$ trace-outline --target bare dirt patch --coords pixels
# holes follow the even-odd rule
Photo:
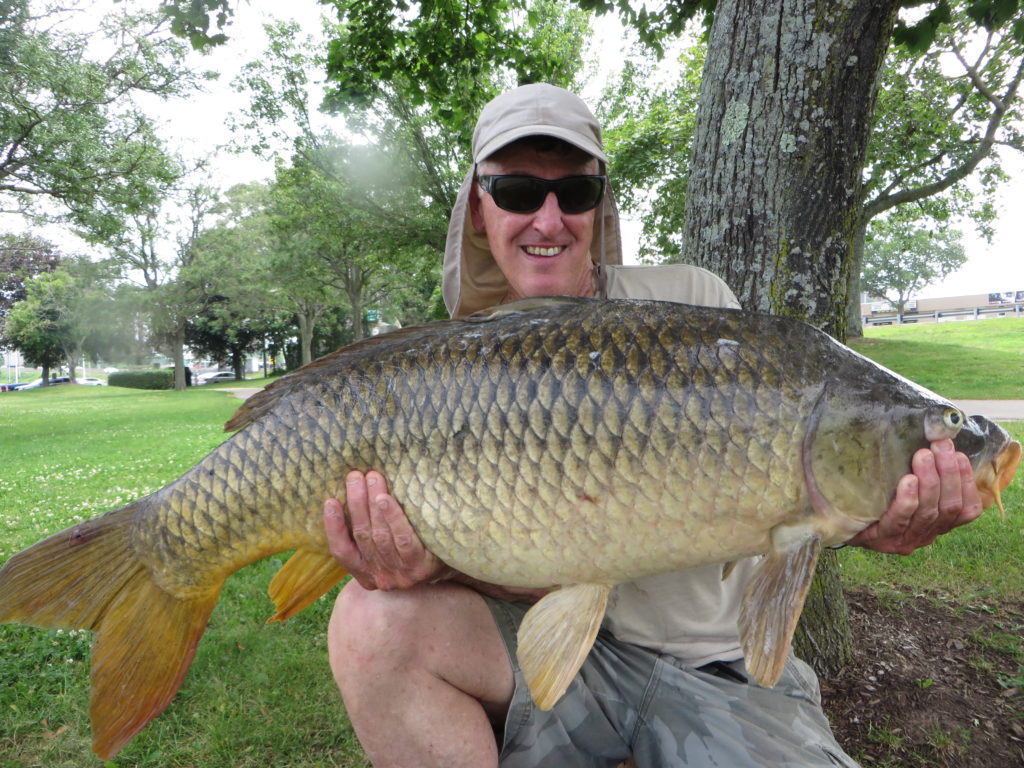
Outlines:
[[[825,708],[839,742],[867,768],[1023,768],[1024,756],[1024,603],[992,605],[952,603],[933,596],[896,595],[882,598],[863,590],[847,594],[856,647],[853,659],[836,678],[822,681]]]

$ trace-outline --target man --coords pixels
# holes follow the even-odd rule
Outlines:
[[[642,766],[854,766],[836,743],[820,708],[816,678],[806,665],[792,657],[777,687],[768,690],[747,682],[736,630],[738,603],[754,561],[740,562],[727,580],[718,565],[654,577],[614,588],[603,629],[576,680],[550,713],[534,708],[515,660],[515,632],[529,602],[544,592],[482,584],[451,570],[422,547],[382,475],[371,472],[347,477],[345,508],[334,498],[325,504],[325,523],[333,554],[355,578],[340,593],[329,630],[330,661],[356,733],[376,768],[402,766],[614,766],[632,757]],[[501,95],[483,109],[474,136],[474,166],[467,174],[451,221],[445,259],[445,300],[453,317],[523,297],[555,294],[651,298],[724,306],[739,305],[721,280],[692,266],[622,268],[616,207],[606,184],[599,126],[582,100],[551,85],[530,85]],[[908,552],[978,515],[981,507],[967,460],[945,440],[917,453],[886,515],[851,542],[890,552]]]

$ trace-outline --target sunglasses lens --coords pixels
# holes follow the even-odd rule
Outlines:
[[[560,180],[556,189],[556,194],[560,207],[563,212],[571,214],[584,212],[593,209],[599,202],[603,193],[603,179],[599,177],[585,176],[577,176]]]
[[[523,176],[501,176],[493,179],[493,184],[490,191],[496,204],[501,208],[510,212],[527,213],[538,210],[543,204],[547,191],[544,185],[539,179]]]

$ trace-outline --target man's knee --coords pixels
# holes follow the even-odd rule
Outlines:
[[[372,667],[378,674],[382,668],[432,663],[427,657],[436,645],[423,641],[429,636],[451,630],[458,636],[455,626],[481,622],[481,612],[489,617],[489,612],[479,595],[465,587],[453,584],[421,585],[410,589],[387,592],[363,589],[353,579],[340,591],[329,623],[328,642],[331,665],[340,681],[339,673],[367,671]]]
[[[409,599],[408,595],[364,589],[353,579],[341,591],[337,597],[328,628],[328,648],[332,667],[337,675],[339,666],[365,663],[360,657],[369,652],[401,651],[403,647],[402,638],[418,621],[415,600]]]

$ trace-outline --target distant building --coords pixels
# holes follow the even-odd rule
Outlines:
[[[943,322],[978,319],[985,317],[1016,316],[1024,318],[1024,290],[1010,291],[927,299],[911,299],[905,304],[902,323],[931,322]],[[869,297],[862,294],[861,315],[865,325],[894,324],[901,322],[892,303],[887,300]]]

